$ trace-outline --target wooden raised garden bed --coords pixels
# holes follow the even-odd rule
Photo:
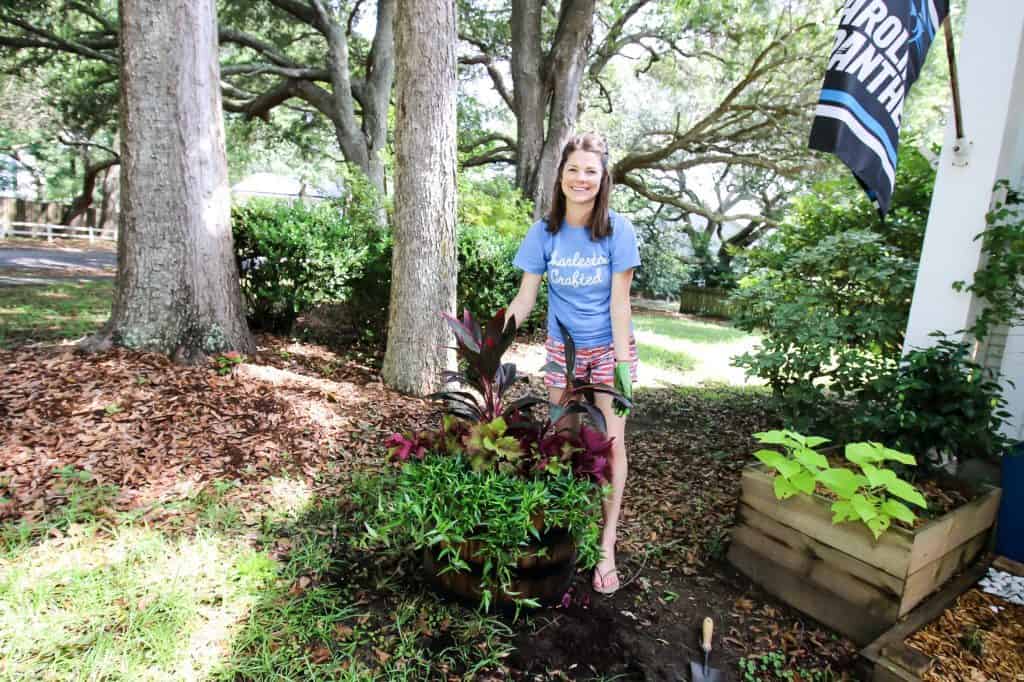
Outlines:
[[[863,646],[871,642],[979,555],[985,545],[999,507],[1000,488],[988,488],[972,501],[913,530],[893,526],[876,541],[868,529],[859,523],[832,524],[831,501],[821,496],[796,496],[782,502],[775,498],[772,477],[763,465],[757,464],[743,470],[742,492],[728,557],[731,564],[770,593]]]

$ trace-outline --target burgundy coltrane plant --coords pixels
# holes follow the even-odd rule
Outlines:
[[[605,393],[629,407],[631,403],[611,387],[578,379],[572,370],[575,366],[575,347],[569,331],[559,322],[565,344],[566,367],[551,362],[542,370],[564,372],[567,386],[557,404],[544,398],[528,395],[508,403],[505,396],[517,379],[516,365],[500,361],[515,339],[516,321],[501,308],[482,328],[467,310],[461,318],[443,314],[455,336],[460,370],[444,372],[444,382],[459,384],[460,388],[433,393],[430,397],[444,402],[447,413],[439,430],[393,435],[386,442],[393,460],[422,459],[428,452],[464,456],[472,469],[483,472],[493,470],[524,477],[556,475],[570,469],[577,477],[590,479],[600,484],[607,483],[612,441],[605,436],[606,422],[593,400],[598,393]],[[584,423],[577,429],[575,425],[577,414],[589,419],[593,426]],[[539,408],[544,414],[538,417],[535,413]]]

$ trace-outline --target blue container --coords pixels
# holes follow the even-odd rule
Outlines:
[[[998,523],[997,542],[996,549],[997,553],[1019,562],[1024,562],[1024,442],[1018,444],[1002,457],[1002,493]]]

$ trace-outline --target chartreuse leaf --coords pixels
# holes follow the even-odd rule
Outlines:
[[[816,479],[835,494],[842,499],[848,499],[852,497],[865,480],[863,476],[859,476],[855,473],[847,469],[837,468],[835,469],[828,469],[817,474]]]
[[[860,519],[867,522],[879,515],[874,504],[866,497],[860,494],[855,494],[849,499],[854,510]]]
[[[885,460],[884,454],[881,447],[874,443],[861,442],[848,444],[845,449],[845,455],[846,459],[856,464],[861,465],[865,463],[875,463]]]
[[[809,448],[815,448],[825,443],[829,442],[829,439],[821,437],[811,436],[806,438],[805,442],[805,446]]]
[[[769,431],[754,433],[754,438],[760,442],[766,444],[782,445],[791,447],[796,444],[790,431],[774,430]]]
[[[849,500],[840,500],[832,504],[831,509],[833,516],[832,523],[835,524],[851,521],[859,520],[858,516]]]
[[[779,469],[778,464],[787,460],[785,456],[773,450],[762,449],[755,452],[754,455],[757,459],[766,465],[774,469]]]
[[[891,521],[890,517],[885,515],[879,515],[866,521],[866,524],[873,534],[876,540],[890,527]]]
[[[909,483],[898,478],[886,484],[886,490],[891,494],[915,505],[922,508],[927,508],[927,503],[922,494],[918,491]]]
[[[814,473],[808,470],[804,470],[790,479],[790,483],[799,491],[808,495],[813,494],[816,481]]]
[[[905,505],[897,500],[889,499],[881,506],[881,512],[908,524],[913,524],[916,519],[916,515]]]
[[[781,476],[774,477],[774,491],[777,499],[784,500],[794,496],[799,490],[785,478]]]
[[[913,455],[905,453],[890,448],[886,448],[882,448],[883,455],[885,459],[899,462],[906,465],[916,465],[916,459]]]
[[[791,479],[805,469],[800,464],[794,461],[786,459],[784,459],[778,464],[777,469],[781,475],[787,479]]]
[[[824,456],[810,448],[800,448],[794,451],[794,459],[799,462],[808,469],[815,471],[828,468],[829,466],[828,461]]]
[[[896,473],[888,469],[884,469],[878,468],[870,464],[862,464],[861,467],[867,479],[868,483],[871,487],[887,487],[890,483],[899,480]]]

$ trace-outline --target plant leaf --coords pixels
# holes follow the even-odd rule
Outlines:
[[[878,540],[883,533],[891,526],[891,520],[889,516],[882,514],[880,514],[866,521],[866,524],[873,534],[875,539]]]
[[[799,491],[805,494],[810,495],[814,493],[816,481],[815,476],[813,472],[805,469],[798,474],[792,477],[790,481]]]
[[[862,442],[848,444],[845,449],[845,456],[847,460],[859,465],[866,463],[873,463],[883,461],[885,458],[881,447],[874,443]]]
[[[755,452],[754,455],[759,461],[772,468],[778,470],[778,466],[780,462],[788,461],[783,455],[774,450],[762,449]]]
[[[898,478],[886,484],[886,490],[891,494],[915,505],[922,508],[927,508],[927,502],[921,493],[909,483]]]
[[[860,494],[855,494],[849,499],[854,510],[860,519],[866,522],[878,516],[878,512],[874,504],[866,497]]]
[[[889,499],[881,507],[882,512],[907,524],[913,524],[917,517],[910,508],[897,500]]]
[[[774,479],[774,488],[775,496],[780,500],[784,500],[796,495],[799,491],[796,487],[785,478],[781,476],[776,476]]]
[[[823,470],[817,474],[816,479],[842,499],[847,500],[852,497],[860,486],[863,477],[859,477],[853,472],[847,469],[839,468]]]
[[[804,447],[805,448],[799,448],[794,451],[794,459],[799,462],[808,469],[815,472],[819,470],[828,468],[829,466],[827,458],[812,449]]]
[[[833,513],[832,523],[835,524],[851,521],[859,520],[858,516],[849,500],[840,500],[835,502],[830,506]]]

